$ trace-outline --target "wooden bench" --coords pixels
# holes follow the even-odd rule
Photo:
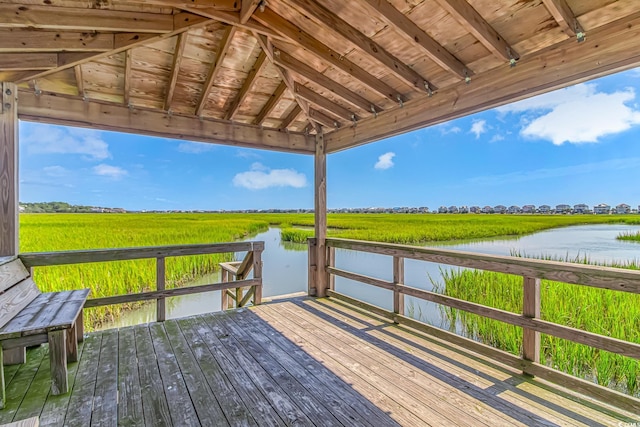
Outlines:
[[[82,311],[90,289],[47,293],[41,293],[31,277],[29,272],[18,258],[0,264],[0,366],[26,362],[26,347],[48,342],[52,383],[51,390],[54,395],[66,393],[68,389],[67,361],[78,361],[78,341],[82,341],[83,331],[83,320]],[[0,381],[1,393],[0,408],[4,407],[5,395],[4,369],[0,369]]]

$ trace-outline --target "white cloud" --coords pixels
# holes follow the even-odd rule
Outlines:
[[[260,163],[254,163],[249,171],[236,174],[233,179],[233,184],[238,187],[243,187],[252,190],[258,190],[273,187],[286,187],[301,188],[307,185],[306,177],[304,174],[292,169],[270,169]]]
[[[128,174],[126,170],[120,167],[105,164],[101,164],[94,167],[93,166],[93,170],[96,175],[103,176],[115,179],[119,179]]]
[[[501,141],[505,140],[505,136],[504,136],[501,134],[496,134],[491,138],[490,142],[492,143]]]
[[[69,174],[69,170],[61,166],[57,165],[53,166],[44,167],[43,170],[44,174],[51,177],[63,177],[68,175]]]
[[[194,154],[199,154],[205,152],[211,151],[215,149],[215,145],[207,143],[187,142],[183,142],[178,145],[178,151],[185,153]]]
[[[375,169],[384,170],[388,169],[394,166],[393,158],[397,155],[393,152],[388,152],[384,154],[383,154],[378,157],[378,160],[374,166]]]
[[[24,135],[21,135],[21,141],[26,148],[26,152],[30,154],[80,154],[85,156],[89,160],[103,160],[111,157],[107,144],[103,139],[99,131],[89,129],[69,128],[43,124],[31,124],[27,126],[27,130]]]
[[[526,137],[545,139],[558,146],[565,142],[577,144],[598,142],[601,137],[623,132],[640,123],[640,111],[627,104],[635,100],[635,92],[633,88],[629,88],[611,93],[598,92],[595,83],[585,83],[536,97],[498,108],[498,112],[509,113],[528,113],[528,117],[519,133]]]
[[[484,120],[474,120],[472,124],[470,131],[470,133],[471,133],[475,134],[476,138],[479,138],[481,134],[486,132],[487,130],[486,121]]]
[[[436,128],[440,131],[441,135],[456,134],[463,132],[461,128],[457,126],[452,126],[448,123],[443,123],[435,126],[435,128]]]

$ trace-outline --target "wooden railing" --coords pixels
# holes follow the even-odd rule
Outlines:
[[[624,394],[563,373],[540,364],[540,332],[585,345],[630,357],[640,359],[640,344],[626,341],[546,321],[540,318],[540,280],[545,279],[578,285],[640,294],[640,271],[504,256],[488,255],[450,250],[330,238],[326,240],[327,250],[327,261],[326,270],[329,296],[339,298],[401,324],[422,330],[490,357],[524,372],[568,387],[640,414],[640,400]],[[404,258],[475,269],[518,275],[523,278],[523,312],[519,314],[494,308],[409,286],[404,285]],[[404,315],[404,295],[410,296],[493,319],[523,328],[523,351],[520,357],[431,326]],[[393,281],[387,281],[335,268],[335,249],[341,249],[365,252],[393,257]],[[393,291],[393,312],[334,291],[335,280],[337,276]],[[310,278],[315,269],[312,263],[315,258],[310,257]],[[310,239],[310,254],[315,241]]]
[[[241,261],[220,263],[221,273],[221,282],[225,283],[234,282],[237,287],[223,290],[221,294],[222,299],[221,306],[222,310],[226,310],[230,308],[238,308],[243,307],[251,301],[253,305],[259,305],[262,301],[262,287],[250,286],[252,287],[239,286],[248,276],[253,269],[254,277],[262,277],[262,270],[261,251],[252,251],[247,253],[246,257]]]
[[[262,290],[261,263],[259,268],[256,263],[261,262],[261,254],[264,249],[264,242],[238,242],[232,243],[182,245],[131,248],[70,251],[33,253],[25,253],[18,255],[27,268],[86,263],[104,262],[143,259],[156,258],[156,290],[152,291],[88,299],[85,308],[115,304],[119,304],[150,300],[157,300],[157,321],[164,321],[166,317],[165,298],[183,295],[242,287],[251,288],[254,295],[262,296]],[[252,260],[254,272],[253,278],[236,281],[166,289],[165,268],[165,258],[172,257],[237,252],[248,252],[246,257]],[[255,304],[261,302],[259,297],[254,299]]]

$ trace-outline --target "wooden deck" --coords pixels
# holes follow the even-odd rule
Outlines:
[[[300,298],[277,301],[257,307],[89,334],[82,345],[79,363],[69,364],[71,393],[60,396],[49,395],[49,365],[46,346],[31,350],[26,365],[6,367],[8,407],[0,412],[0,424],[39,415],[43,426],[136,425],[158,426],[238,425],[395,426],[593,425],[635,426],[640,418],[541,381],[525,377],[510,369],[446,343],[403,327],[396,326],[336,300]]]

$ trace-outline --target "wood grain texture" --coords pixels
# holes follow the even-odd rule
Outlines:
[[[13,260],[9,262],[0,265],[0,292],[3,292],[20,282],[29,276],[29,273],[20,260]]]
[[[196,105],[195,115],[201,116],[205,107],[212,87],[221,69],[221,66],[227,54],[236,31],[236,27],[231,25],[226,27],[223,35],[213,63],[211,65],[206,79],[200,94],[200,97]]]
[[[51,374],[51,391],[53,395],[63,394],[68,392],[67,352],[66,349],[66,330],[62,330],[58,331],[53,331],[48,333],[49,355]]]
[[[523,315],[529,318],[540,319],[541,310],[540,279],[525,277],[523,279]],[[525,327],[523,330],[523,358],[536,363],[540,363],[540,333]]]
[[[0,31],[0,52],[4,53],[11,52],[17,53],[38,52],[104,52],[115,49],[115,44],[114,35],[110,33],[61,32],[59,31],[39,31],[35,32],[28,29],[6,29]]]
[[[31,303],[41,293],[31,278],[28,278],[23,280],[3,293],[0,297],[0,328],[5,327],[20,311]]]
[[[404,315],[404,294],[397,291],[397,287],[404,286],[404,258],[395,256],[393,258],[393,281],[394,285],[393,300],[393,311],[397,314]]]
[[[156,260],[156,291],[165,291],[166,279],[165,257],[158,257]],[[166,300],[163,296],[156,299],[156,318],[158,322],[163,322],[166,318]]]
[[[583,32],[584,31],[570,7],[565,0],[543,0],[543,2],[555,20],[566,34],[573,37],[579,32]]]
[[[315,282],[316,288],[316,295],[319,297],[324,297],[327,291],[326,254],[327,215],[326,173],[327,175],[326,162],[326,155],[324,137],[322,130],[315,135],[316,143],[314,162],[314,227],[316,242],[316,278]]]
[[[0,243],[0,257],[17,255],[19,250],[18,241],[19,228],[18,215],[18,205],[19,201],[18,190],[18,92],[17,85],[5,82],[0,84],[1,95],[0,114]]]
[[[287,85],[282,81],[274,92],[270,97],[268,101],[263,107],[260,112],[256,117],[253,122],[256,125],[261,125],[267,117],[271,114],[282,98],[285,93],[287,89]]]

